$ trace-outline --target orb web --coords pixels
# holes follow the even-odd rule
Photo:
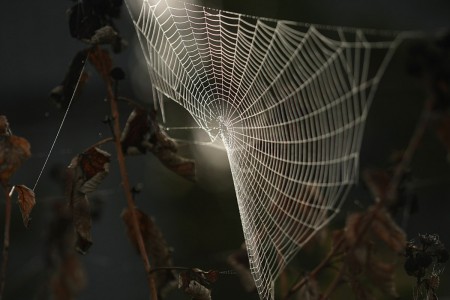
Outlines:
[[[274,299],[273,282],[300,248],[337,213],[351,186],[358,179],[358,159],[363,130],[369,107],[381,77],[402,37],[402,33],[323,26],[249,16],[175,1],[143,0],[136,15],[130,11],[142,47],[156,100],[167,97],[179,103],[191,114],[197,124],[207,132],[212,140],[221,138],[226,148],[233,178],[251,269],[260,297],[266,299]]]

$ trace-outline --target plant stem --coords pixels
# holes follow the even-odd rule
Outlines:
[[[157,292],[155,282],[152,274],[151,273],[151,267],[144,242],[135,210],[135,204],[131,192],[131,188],[128,177],[126,167],[122,146],[120,141],[121,131],[119,119],[119,110],[118,110],[116,94],[113,90],[112,85],[110,80],[106,81],[108,97],[110,99],[111,111],[113,119],[114,140],[116,148],[117,158],[122,180],[122,185],[126,199],[128,208],[131,214],[132,225],[136,233],[136,237],[139,249],[139,252],[144,263],[151,295],[151,299],[157,300]]]
[[[284,298],[286,300],[293,296],[295,293],[307,283],[310,277],[314,278],[321,270],[328,266],[331,259],[335,256],[337,251],[339,250],[341,245],[344,241],[344,237],[342,236],[335,244],[326,257],[317,265],[315,269],[308,274],[309,275],[302,278],[302,279],[293,285]]]
[[[0,284],[0,300],[3,299],[3,295],[4,291],[6,276],[8,258],[10,239],[10,232],[11,210],[11,206],[10,187],[4,187],[5,195],[5,223],[4,234],[3,249],[2,262]]]
[[[395,199],[397,195],[397,191],[402,179],[405,172],[410,164],[413,157],[419,146],[420,145],[429,123],[431,111],[430,110],[429,105],[425,105],[419,122],[416,127],[414,132],[403,155],[401,161],[397,165],[390,183],[387,196],[388,201]]]

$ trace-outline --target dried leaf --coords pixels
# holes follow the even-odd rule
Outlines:
[[[57,300],[74,300],[78,296],[79,292],[85,288],[86,284],[85,273],[81,266],[79,259],[76,254],[72,254],[71,256],[65,257],[58,269],[53,275],[51,279],[50,284],[51,289],[52,299]]]
[[[190,277],[192,273],[188,271],[189,272],[183,272],[179,273],[178,288],[182,290],[187,294],[194,300],[211,300],[211,290],[206,287]]]
[[[180,176],[192,181],[195,181],[196,178],[195,173],[195,163],[193,160],[187,159],[179,155],[174,151],[170,148],[161,147],[154,151],[153,152],[163,164],[165,166]]]
[[[90,206],[87,196],[84,194],[77,192],[72,198],[70,203],[72,214],[74,227],[77,235],[76,245],[76,249],[82,254],[86,254],[88,250],[92,244],[92,238],[91,233],[92,221],[91,217]]]
[[[107,152],[95,147],[89,149],[85,152],[73,158],[68,168],[68,187],[67,189],[73,222],[77,236],[77,240],[76,244],[77,250],[84,255],[92,244],[91,230],[92,222],[92,216],[90,208],[90,204],[86,194],[95,191],[98,186],[108,173],[109,167],[110,156]]]
[[[376,245],[371,238],[376,237],[382,241],[395,253],[403,252],[406,242],[404,233],[396,224],[386,210],[373,206],[363,213],[353,213],[347,219],[346,229],[344,235],[346,244],[350,246],[351,251],[347,251],[347,273],[352,288],[357,299],[372,299],[369,286],[366,287],[361,284],[359,277],[363,275],[370,280],[371,285],[375,286],[384,293],[394,297],[398,296],[394,281],[395,265],[384,262],[380,258],[376,256],[374,249]],[[361,230],[367,219],[370,223],[367,232],[361,235]]]
[[[86,194],[92,192],[96,190],[98,186],[109,173],[110,154],[96,147],[93,147],[84,152],[79,156],[78,163],[84,176],[84,181],[80,187],[79,191]]]
[[[150,121],[148,113],[144,109],[135,108],[131,113],[127,121],[121,136],[121,141],[123,152],[129,155],[144,154],[146,153],[148,148],[147,144],[152,134],[150,125]]]
[[[2,116],[2,130],[5,134],[0,135],[0,182],[3,186],[7,186],[10,178],[16,170],[20,167],[23,162],[31,156],[30,148],[30,144],[26,139],[10,134],[9,124],[8,123],[6,117]]]
[[[239,278],[242,285],[247,292],[252,292],[256,290],[256,286],[253,277],[251,273],[247,250],[244,243],[241,248],[230,255],[227,260],[228,264],[235,270]]]
[[[28,224],[30,219],[29,217],[31,212],[33,208],[36,203],[35,199],[35,195],[33,191],[24,185],[16,185],[15,188],[18,194],[18,201],[20,208],[23,220],[25,227],[28,227]]]
[[[121,138],[122,146],[126,154],[143,154],[150,150],[161,162],[165,166],[177,174],[189,180],[195,180],[195,161],[184,158],[177,153],[178,149],[177,143],[162,130],[156,120],[156,115],[153,111],[150,115],[142,109],[134,109],[129,117]]]
[[[367,270],[367,274],[372,280],[372,281],[377,287],[380,290],[384,293],[393,297],[398,298],[399,296],[396,288],[394,278],[396,265],[385,263],[381,261],[375,260],[371,260],[368,266]]]
[[[105,81],[109,81],[110,79],[110,72],[112,68],[112,60],[109,54],[109,52],[97,46],[92,49],[89,53],[88,58],[90,63],[95,67],[97,71],[102,77]]]
[[[344,231],[346,243],[349,247],[354,247],[355,245],[358,241],[358,237],[360,233],[361,229],[361,227],[364,216],[362,213],[353,213],[348,216],[347,215],[346,224],[345,231]]]
[[[78,256],[73,249],[74,235],[72,227],[71,217],[66,206],[56,202],[54,209],[55,214],[50,224],[49,233],[46,245],[46,254],[47,270],[49,270],[49,292],[53,300],[70,300],[75,299],[78,294],[86,287],[86,275]]]
[[[0,115],[0,135],[12,135],[6,116],[2,115]]]
[[[72,98],[78,98],[82,89],[88,78],[88,74],[83,71],[88,52],[89,50],[85,49],[78,52],[77,53],[72,60],[71,63],[62,83],[53,89],[50,93],[50,97],[57,106],[64,109],[66,108]]]
[[[361,284],[358,277],[354,276],[350,276],[348,281],[356,300],[375,300],[371,292],[368,288]]]
[[[162,267],[169,268],[173,266],[171,251],[162,233],[152,218],[148,217],[144,212],[136,208],[134,209],[143,240],[148,254],[152,262],[153,269]],[[164,298],[177,284],[176,276],[173,270],[166,269],[168,270],[160,270],[154,273],[158,292],[160,297]],[[139,247],[136,233],[132,221],[132,212],[127,208],[122,213],[122,218],[126,226],[128,235],[132,243],[139,253]]]
[[[386,210],[382,209],[377,212],[373,221],[372,220],[371,228],[372,232],[379,238],[385,242],[387,246],[391,248],[394,252],[399,253],[404,251],[406,244],[406,235],[402,229],[397,225],[390,215]]]
[[[112,27],[108,25],[106,25],[96,30],[94,34],[88,41],[90,44],[97,45],[115,45],[120,42],[120,37],[116,30]]]

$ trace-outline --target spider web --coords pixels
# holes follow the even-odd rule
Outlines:
[[[274,281],[292,258],[305,243],[337,213],[351,186],[358,178],[358,158],[367,112],[381,77],[402,37],[402,33],[314,25],[256,17],[173,1],[144,0],[136,16],[130,11],[145,57],[155,97],[161,104],[164,96],[176,101],[190,113],[198,125],[208,133],[213,142],[219,136],[225,145],[232,173],[251,270],[261,299],[274,299]]]

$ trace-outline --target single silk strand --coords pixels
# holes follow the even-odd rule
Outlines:
[[[55,145],[57,141],[64,124],[67,116],[72,104],[73,100],[78,89],[79,84],[81,80],[85,67],[87,58],[87,55],[83,62],[83,65],[73,92],[70,99],[60,124],[55,137],[50,148],[43,165],[41,169],[34,185],[32,189],[33,191],[34,192],[44,171],[50,157],[53,151]]]

